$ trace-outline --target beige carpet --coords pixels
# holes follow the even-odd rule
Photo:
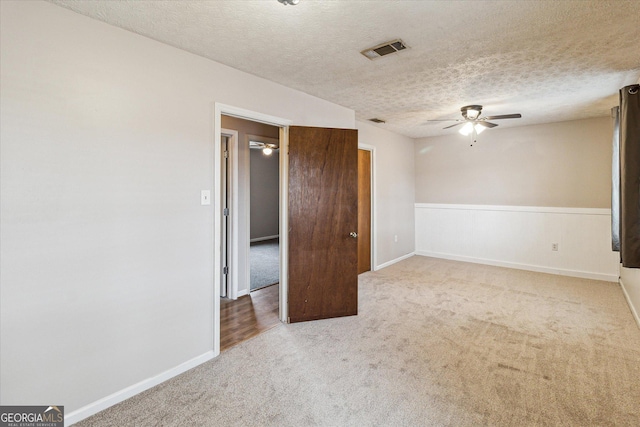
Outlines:
[[[421,257],[414,257],[383,270],[360,275],[359,316],[279,326],[224,353],[220,357],[77,424],[83,426],[421,426],[439,425],[462,426],[490,425],[507,426],[545,425],[582,426],[597,425],[640,426],[640,332],[617,284]]]

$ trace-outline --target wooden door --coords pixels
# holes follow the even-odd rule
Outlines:
[[[358,221],[357,212],[357,170],[357,130],[317,128],[292,126],[289,130],[289,222],[288,239],[289,251],[288,304],[289,322],[295,322],[353,315],[357,314],[357,238],[350,235],[357,232]]]
[[[358,151],[358,247],[358,274],[371,270],[371,152],[367,150],[359,150]]]

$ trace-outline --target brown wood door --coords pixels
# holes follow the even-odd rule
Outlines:
[[[358,151],[358,274],[371,270],[371,152],[367,150],[359,150]]]
[[[290,322],[295,322],[353,315],[357,314],[357,239],[349,235],[357,230],[358,223],[357,210],[358,181],[357,144],[357,130],[317,128],[291,126],[289,130],[289,222],[288,239],[289,245],[288,310]]]

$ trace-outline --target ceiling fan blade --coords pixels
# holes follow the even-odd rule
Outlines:
[[[521,114],[517,113],[515,114],[500,115],[484,117],[483,120],[492,120],[503,119],[520,118],[522,117]]]
[[[435,119],[433,120],[426,120],[426,122],[444,122],[442,121],[449,122],[456,121],[461,122],[465,120],[453,119]]]
[[[456,123],[452,125],[442,128],[444,129],[448,129],[453,127],[458,126],[462,124],[462,120],[460,123]]]
[[[482,125],[490,129],[491,128],[493,128],[499,125],[494,123],[484,121],[482,122],[478,122]]]

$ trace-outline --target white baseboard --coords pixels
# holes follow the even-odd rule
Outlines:
[[[250,243],[258,242],[263,241],[275,239],[279,239],[279,235],[274,235],[272,236],[267,236],[250,239]]]
[[[471,257],[442,253],[422,251],[416,251],[416,255],[453,260],[481,264],[539,272],[574,277],[597,280],[612,282],[618,282],[618,275],[578,271],[545,267],[527,264],[509,262],[487,259]]]
[[[640,316],[633,303],[626,289],[623,281],[621,277],[619,281],[619,282],[631,312],[634,317],[639,328],[640,328]]]
[[[384,263],[375,267],[374,271],[378,271],[379,270],[390,266],[401,261],[411,257],[415,255],[415,251],[400,257]]]
[[[580,208],[558,207],[523,206],[493,205],[476,205],[454,204],[415,203],[415,207],[422,209],[435,209],[485,211],[527,212],[540,213],[554,213],[567,214],[590,215],[611,215],[611,209],[607,208]]]
[[[250,293],[249,289],[243,289],[245,290],[238,291],[237,298],[238,296],[238,298],[242,296],[247,295]]]
[[[191,369],[214,358],[214,351],[209,351],[162,373],[142,381],[85,406],[66,415],[65,418],[65,425],[69,426],[136,395]]]

